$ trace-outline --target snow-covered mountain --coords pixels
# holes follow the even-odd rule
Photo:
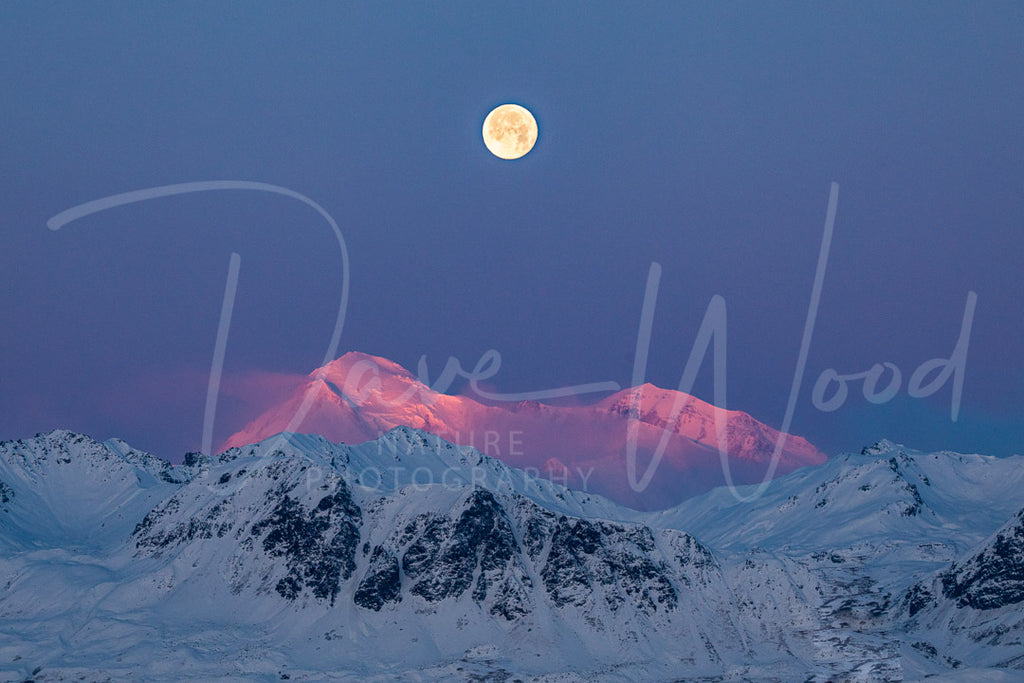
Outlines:
[[[908,630],[916,636],[930,655],[953,663],[980,659],[996,666],[1024,669],[1024,506],[1003,527],[947,568],[925,578],[904,593],[901,606],[909,620]]]
[[[946,452],[924,453],[884,440],[857,453],[836,455],[823,466],[805,468],[773,482],[764,495],[744,503],[726,489],[719,489],[652,516],[659,524],[688,529],[721,550],[768,546],[795,552],[809,552],[827,546],[837,547],[867,541],[877,544],[889,540],[930,542],[940,537],[952,555],[965,551],[1003,523],[1024,504],[1024,456],[1004,458]],[[739,488],[740,497],[750,496],[755,487]]]
[[[758,499],[743,503],[720,489],[663,512],[638,512],[596,495],[574,491],[423,431],[402,427],[360,446],[334,444],[319,436],[284,434],[210,458],[194,454],[173,468],[118,441],[101,442],[63,431],[0,446],[0,680],[180,680],[184,678],[254,680],[727,680],[915,680],[937,674],[969,680],[1022,673],[1019,644],[1024,632],[1024,459],[918,452],[886,442],[780,478]]]
[[[486,405],[468,397],[440,393],[423,384],[414,374],[390,360],[351,351],[314,372],[285,401],[268,410],[226,441],[225,448],[256,443],[284,430],[321,434],[333,442],[360,443],[378,438],[397,426],[412,426],[458,444],[472,446],[515,467],[532,470],[574,488],[597,493],[637,509],[661,509],[725,483],[716,437],[715,416],[728,420],[727,443],[733,477],[739,483],[762,481],[780,433],[740,411],[723,411],[695,397],[647,384],[616,393],[595,404],[584,406],[556,406],[530,401]],[[670,433],[664,455],[649,486],[638,493],[629,486],[625,456],[630,418],[636,422],[640,475],[666,430]],[[776,474],[824,462],[826,456],[800,436],[787,435]],[[685,406],[674,424],[669,424],[677,402]]]
[[[856,453],[837,456],[821,467],[805,468],[774,481],[763,497],[744,503],[723,488],[647,518],[651,525],[685,528],[710,546],[725,565],[761,558],[766,554],[783,561],[783,573],[812,592],[811,601],[818,613],[818,630],[814,639],[820,664],[830,663],[834,676],[853,669],[868,680],[913,680],[946,668],[955,671],[975,667],[1022,666],[1000,642],[1019,653],[1024,631],[1024,604],[1005,605],[996,626],[994,613],[979,614],[961,599],[959,605],[935,597],[957,591],[946,586],[980,585],[1014,599],[1024,561],[990,562],[982,547],[1009,548],[997,539],[1013,537],[1024,501],[1024,456],[1004,458],[948,452],[923,453],[885,440]],[[973,669],[962,680],[989,680]],[[740,488],[740,496],[750,495],[755,487]],[[930,617],[930,632],[920,626],[926,617]],[[964,572],[985,565],[987,571]],[[973,628],[974,640],[963,634]],[[1011,517],[1006,529],[997,531]],[[984,635],[990,642],[979,645]]]
[[[84,436],[58,430],[31,440],[0,443],[0,548],[12,551],[45,546],[73,549],[79,547],[110,547],[120,543],[142,515],[173,491],[189,468],[172,468],[167,462],[133,449],[121,440],[98,443]]]

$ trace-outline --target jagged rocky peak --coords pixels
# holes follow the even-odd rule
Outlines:
[[[921,487],[931,487],[931,480],[915,460],[917,456],[907,453],[902,446],[884,440],[862,450],[860,456],[844,456],[845,462],[839,473],[818,485],[814,491],[818,499],[815,504],[815,508],[824,508],[837,502],[846,507],[868,499],[876,501],[880,509],[887,514],[897,513],[904,517],[913,517],[931,511],[921,494]],[[872,460],[865,460],[862,456],[869,456]]]
[[[663,513],[640,513],[539,480],[467,447],[454,446],[416,429],[397,428],[380,441],[355,445],[333,444],[320,437],[287,433],[210,458],[195,456],[173,471],[189,475],[171,484],[147,474],[148,457],[120,441],[100,443],[62,431],[29,441],[0,443],[0,524],[3,564],[17,589],[4,594],[0,608],[25,623],[56,625],[39,653],[50,650],[69,629],[96,619],[96,630],[152,618],[162,625],[223,622],[281,654],[301,650],[352,662],[365,652],[391,663],[413,651],[431,665],[476,666],[472,652],[552,665],[568,672],[594,665],[617,675],[625,658],[639,679],[735,675],[786,680],[811,670],[819,680],[845,680],[867,675],[898,681],[899,667],[913,658],[929,673],[964,664],[1020,667],[1020,609],[1024,601],[1024,515],[1019,460],[918,452],[884,444],[788,475],[755,499],[740,502],[725,488]],[[393,486],[360,480],[363,470],[399,468],[456,475]],[[111,593],[111,575],[126,577]],[[665,676],[646,668],[660,660]],[[109,637],[96,644],[109,656]],[[173,643],[192,643],[192,631]],[[918,503],[919,514],[901,514]]]
[[[232,459],[195,478],[151,511],[136,525],[133,535],[136,556],[144,557],[175,556],[185,547],[210,543],[222,544],[233,559],[221,574],[229,577],[232,591],[239,592],[255,581],[257,593],[272,590],[281,597],[292,600],[304,595],[333,604],[341,585],[352,576],[361,535],[362,511],[342,477],[309,476],[313,467],[310,460],[282,455],[272,459]],[[254,568],[262,563],[265,569],[254,574]]]
[[[887,439],[882,439],[869,446],[865,446],[861,451],[861,455],[870,456],[879,456],[898,453],[906,453],[908,449],[903,445]]]
[[[717,572],[717,564],[709,551],[685,533],[676,531],[654,531],[643,525],[591,520],[554,513],[519,495],[498,495],[483,489],[469,489],[445,512],[418,513],[365,552],[370,556],[354,596],[358,606],[376,611],[409,599],[435,610],[444,601],[472,600],[492,615],[510,622],[531,613],[541,601],[554,608],[586,612],[595,620],[619,611],[651,617],[677,608],[680,590],[708,580],[705,574]]]
[[[102,443],[89,436],[68,430],[57,429],[45,433],[41,433],[30,439],[20,439],[0,442],[0,457],[6,462],[8,467],[16,467],[27,473],[39,474],[51,466],[77,466],[93,470],[126,470],[132,468],[169,483],[179,483],[183,480],[181,472],[176,472],[174,467],[168,462],[132,447],[121,439],[110,439]]]
[[[21,465],[27,469],[37,469],[50,463],[64,465],[71,464],[74,459],[96,461],[110,460],[118,457],[120,453],[107,448],[101,443],[84,434],[80,434],[67,430],[57,429],[49,432],[36,434],[33,438],[0,442],[0,451],[6,456],[9,463]]]
[[[81,551],[119,546],[128,535],[137,520],[182,482],[169,463],[134,449],[118,439],[102,443],[88,436],[65,430],[56,430],[28,439],[0,442],[0,510],[4,513],[0,521],[0,541],[15,549],[27,547],[67,547]]]
[[[508,624],[537,612],[538,607],[585,614],[592,623],[610,627],[617,614],[643,620],[664,620],[695,587],[722,581],[715,558],[698,541],[680,530],[654,530],[643,524],[590,519],[565,514],[512,491],[500,492],[468,484],[411,486],[395,490],[353,486],[342,467],[332,470],[334,476],[310,475],[323,459],[297,457],[282,450],[279,455],[239,457],[213,461],[205,475],[195,478],[147,514],[136,526],[133,536],[136,555],[157,558],[208,553],[225,558],[218,574],[227,576],[233,593],[250,589],[286,600],[330,607],[344,595],[358,608],[377,613],[410,604],[416,609],[435,613],[459,604],[475,604],[485,613]],[[401,429],[390,435],[433,450],[434,446],[417,430]]]

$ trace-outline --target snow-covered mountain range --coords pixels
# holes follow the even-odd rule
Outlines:
[[[779,681],[1018,680],[1024,672],[1024,458],[916,452],[888,441],[776,479],[762,496],[744,503],[722,488],[659,512],[638,512],[597,495],[575,491],[414,428],[400,427],[362,445],[338,445],[320,437],[286,433],[212,457],[191,454],[176,468],[116,440],[102,442],[61,430],[0,446],[0,680],[325,680],[728,680]]]
[[[618,392],[593,405],[557,406],[531,401],[484,404],[468,396],[443,394],[426,385],[415,375],[391,360],[351,351],[312,373],[286,398],[226,440],[224,448],[252,445],[284,430],[320,434],[335,442],[360,443],[374,439],[400,425],[418,428],[456,444],[470,446],[516,467],[531,470],[577,489],[590,491],[637,509],[661,509],[725,483],[716,433],[716,416],[726,421],[730,469],[737,484],[762,481],[780,436],[778,431],[739,411],[724,411],[693,396],[647,384]],[[626,467],[627,438],[632,420],[636,429],[639,478],[666,431],[670,434],[651,484],[638,491],[630,487]],[[800,436],[786,435],[775,474],[822,463],[826,456]],[[678,404],[682,409],[677,420],[669,424]]]

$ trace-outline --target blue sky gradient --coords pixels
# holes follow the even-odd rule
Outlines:
[[[236,378],[257,372],[303,375],[319,365],[328,344],[340,293],[340,256],[329,227],[309,208],[280,196],[227,192],[166,198],[105,211],[51,233],[45,221],[69,207],[122,192],[189,181],[249,179],[284,186],[316,200],[339,222],[351,255],[351,297],[340,347],[386,356],[412,369],[425,353],[435,374],[451,354],[470,367],[488,349],[498,349],[504,362],[493,386],[508,393],[608,380],[629,384],[647,270],[653,260],[663,267],[647,380],[675,387],[706,306],[716,293],[728,302],[728,404],[777,427],[782,421],[813,281],[830,181],[841,185],[835,235],[804,383],[792,429],[829,452],[857,449],[884,436],[914,446],[1007,454],[1024,451],[1024,275],[1019,263],[1024,250],[1024,6],[1016,3],[156,3],[39,3],[0,6],[0,169],[4,334],[0,339],[0,438],[17,438],[60,426],[124,439],[172,460],[199,446],[206,387],[230,253],[241,255],[239,286],[224,373]],[[950,422],[950,384],[929,398],[908,398],[906,381],[921,362],[953,351],[969,290],[978,294],[959,421]],[[811,405],[810,390],[821,371],[859,372],[885,360],[901,368],[904,386],[894,401],[872,406],[853,385],[843,408],[824,414]],[[530,108],[541,126],[538,144],[525,158],[507,163],[488,154],[479,135],[491,107],[510,100]],[[217,431],[222,438],[254,415],[260,397],[224,396]],[[694,393],[711,399],[710,364]]]

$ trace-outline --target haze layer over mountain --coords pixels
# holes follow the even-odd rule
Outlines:
[[[729,468],[736,484],[760,482],[767,471],[781,433],[740,411],[724,411],[693,396],[647,384],[620,391],[590,406],[554,406],[530,400],[487,405],[467,396],[438,393],[406,369],[388,359],[351,351],[314,372],[285,401],[269,409],[227,440],[223,448],[251,445],[282,431],[317,433],[335,442],[358,443],[374,440],[398,425],[420,429],[460,445],[472,446],[511,465],[541,474],[571,487],[600,494],[637,509],[662,509],[726,483],[716,435],[716,417],[726,419]],[[775,476],[806,466],[824,463],[826,456],[802,437],[786,435]],[[631,487],[627,472],[627,442],[631,425],[636,431],[637,454],[636,481],[640,482],[665,432],[669,433],[664,453],[647,485],[638,491]],[[669,423],[680,406],[679,419]],[[304,406],[308,412],[296,422]]]

